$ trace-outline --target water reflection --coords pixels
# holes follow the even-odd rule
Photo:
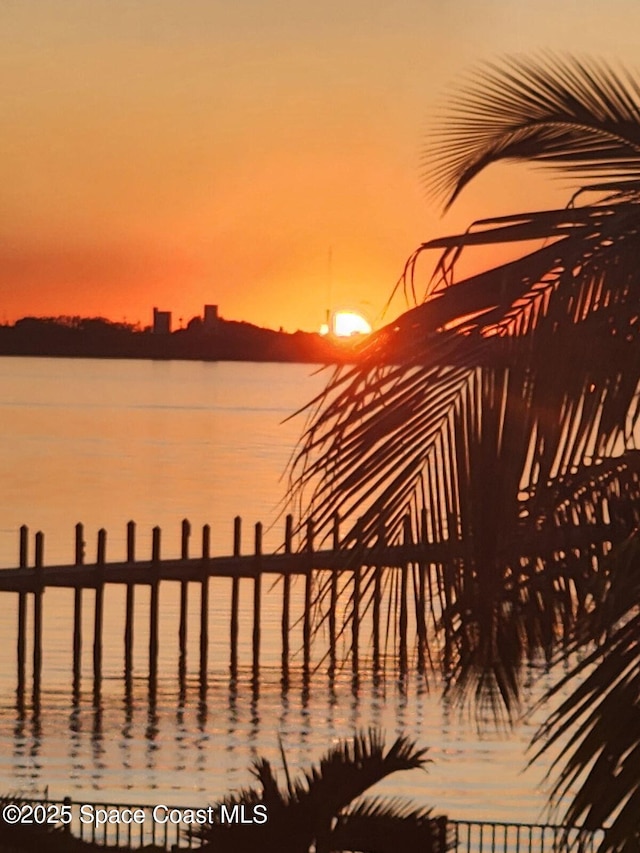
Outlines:
[[[119,749],[122,756],[122,765],[125,770],[131,770],[132,766],[132,755],[131,742],[133,738],[133,707],[130,692],[125,693],[124,712],[124,717],[122,725],[120,729]]]
[[[152,690],[147,679],[107,679],[98,695],[92,690],[42,691],[39,704],[7,707],[0,712],[0,722],[12,721],[11,736],[13,752],[9,761],[16,786],[34,794],[48,785],[52,796],[78,795],[77,791],[98,790],[105,799],[120,800],[147,801],[161,795],[169,801],[193,805],[222,796],[225,792],[252,783],[249,765],[260,754],[281,768],[280,741],[292,773],[316,760],[331,743],[373,726],[384,729],[389,739],[403,733],[430,747],[430,773],[394,781],[391,793],[408,795],[460,814],[469,786],[476,797],[487,785],[484,768],[492,764],[492,777],[512,775],[512,792],[501,796],[502,812],[520,810],[523,786],[518,774],[524,762],[514,764],[513,755],[521,755],[517,737],[510,751],[503,738],[471,740],[467,729],[443,699],[428,692],[425,678],[416,673],[384,678],[377,672],[352,673],[350,666],[341,671],[308,673],[292,668],[285,684],[277,671],[264,671],[258,682],[251,668],[240,670],[235,680],[222,673],[209,673],[206,692],[198,675],[182,681],[159,677]],[[486,810],[495,813],[495,797]]]

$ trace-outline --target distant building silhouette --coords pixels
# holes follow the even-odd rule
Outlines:
[[[171,311],[162,311],[155,307],[153,309],[153,334],[171,334]]]
[[[219,322],[218,305],[212,304],[205,304],[204,306],[203,327],[205,332],[214,333],[219,328]]]

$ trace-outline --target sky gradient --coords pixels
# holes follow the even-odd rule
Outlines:
[[[408,254],[424,239],[458,230],[477,217],[564,202],[570,184],[524,168],[496,169],[468,189],[444,219],[420,179],[420,156],[457,82],[480,62],[515,53],[534,54],[546,49],[618,60],[634,70],[640,24],[640,4],[631,0],[541,0],[534,4],[521,0],[453,0],[448,4],[415,0],[306,3],[288,0],[4,0],[0,4],[0,151],[0,322],[26,315],[81,314],[150,323],[153,304],[173,312],[174,325],[199,313],[205,302],[218,303],[223,317],[288,329],[318,330],[327,307],[359,310],[376,323]]]

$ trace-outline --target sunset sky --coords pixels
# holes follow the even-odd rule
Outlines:
[[[173,312],[174,324],[201,312],[203,302],[219,303],[222,316],[290,330],[318,330],[327,307],[357,310],[376,322],[409,253],[424,239],[459,229],[477,217],[563,202],[569,183],[518,168],[493,171],[468,190],[445,218],[420,183],[420,155],[455,84],[479,62],[512,53],[538,53],[544,49],[615,59],[635,69],[640,28],[640,4],[635,0],[450,0],[363,0],[310,2],[287,0],[1,0],[0,147],[0,323],[26,315],[82,314],[150,323],[153,304]]]

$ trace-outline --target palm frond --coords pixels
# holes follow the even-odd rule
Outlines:
[[[640,289],[634,240],[640,208],[625,201],[619,210],[570,212],[564,221],[553,211],[549,236],[569,221],[577,232],[517,261],[438,291],[371,341],[362,365],[349,371],[348,381],[327,389],[327,403],[307,431],[295,488],[314,487],[307,509],[318,531],[329,538],[335,513],[351,524],[344,533],[344,544],[373,543],[383,520],[389,539],[398,539],[407,512],[418,518],[426,511],[432,539],[446,545],[459,570],[451,572],[445,564],[435,566],[445,638],[448,683],[468,690],[474,684],[484,696],[497,692],[509,708],[515,705],[518,669],[539,650],[549,655],[561,629],[572,624],[575,606],[566,587],[541,607],[536,604],[542,577],[553,591],[550,564],[555,563],[559,577],[561,541],[546,543],[552,527],[566,527],[555,507],[580,470],[597,476],[612,453],[632,452],[638,421],[638,381],[640,374],[638,303]],[[633,503],[638,497],[637,483],[615,501],[627,525],[612,529],[609,516],[598,519],[609,535],[624,536],[634,527]],[[607,538],[599,534],[582,549],[583,563],[590,547]],[[593,489],[593,496],[604,498],[606,490]],[[528,238],[531,214],[524,227]],[[538,584],[523,592],[528,581]],[[386,358],[399,364],[379,364]]]
[[[372,729],[367,732],[358,734],[351,740],[342,741],[330,749],[322,758],[319,764],[305,773],[303,779],[294,783],[294,801],[301,805],[313,804],[316,811],[325,810],[331,815],[335,815],[371,787],[393,773],[424,767],[427,762],[426,749],[418,749],[414,742],[405,737],[398,737],[387,750],[381,732]]]
[[[640,119],[638,88],[603,66],[551,61],[489,69],[444,142],[448,148],[436,170],[448,192],[458,192],[477,170],[501,157],[537,159],[619,177],[621,161],[637,176],[604,181],[594,192],[576,196],[566,210],[539,211],[478,222],[463,234],[424,243],[407,262],[405,290],[418,295],[419,258],[438,248],[442,253],[423,289],[423,300],[369,339],[356,366],[338,371],[316,402],[292,469],[291,490],[304,510],[300,525],[312,517],[318,539],[330,539],[336,514],[343,520],[343,546],[373,545],[382,526],[389,541],[400,541],[406,516],[422,521],[419,536],[439,547],[431,568],[431,658],[439,662],[448,686],[509,710],[516,707],[522,665],[542,654],[549,658],[559,638],[570,636],[580,612],[594,605],[591,588],[600,558],[613,541],[620,541],[637,525],[638,469],[635,450],[640,432]],[[512,261],[456,282],[455,269],[462,253],[474,246],[542,240],[542,246]]]
[[[640,762],[640,536],[637,532],[611,555],[605,565],[607,581],[602,607],[588,617],[592,622],[591,636],[597,637],[604,630],[604,639],[548,692],[543,701],[549,701],[567,689],[571,691],[536,734],[533,744],[537,749],[534,759],[559,745],[563,752],[554,762],[551,770],[559,769],[552,793],[552,800],[557,804],[569,796],[569,806],[565,809],[564,820],[569,825],[583,825],[587,828],[608,826],[605,838],[597,853],[630,853],[637,850],[640,839],[640,786],[638,778]],[[585,638],[579,635],[574,646],[569,646],[562,659],[566,659]]]
[[[471,84],[461,92],[443,131],[436,140],[443,154],[429,158],[429,178],[434,191],[446,197],[448,207],[470,181],[490,164],[503,160],[542,162],[595,178],[614,175],[604,186],[624,187],[640,178],[640,88],[632,77],[603,63],[549,55],[541,60],[527,60],[516,57],[478,69]]]

